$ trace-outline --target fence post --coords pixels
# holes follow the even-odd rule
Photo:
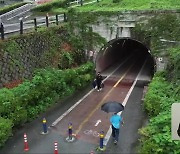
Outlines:
[[[80,0],[80,5],[83,6],[83,0]]]
[[[1,25],[0,29],[1,33],[1,39],[4,40],[4,27],[2,22]]]
[[[58,25],[58,15],[56,15],[56,25]]]
[[[64,22],[67,22],[67,16],[65,12],[64,15]]]
[[[120,37],[119,36],[120,27],[117,27],[116,34],[116,38]]]
[[[49,27],[48,15],[46,15],[46,26]]]
[[[37,30],[37,21],[35,17],[34,19],[34,26],[36,32]]]
[[[101,151],[101,152],[106,150],[106,146],[105,148],[103,141],[104,143],[104,132],[102,130],[100,133],[100,139],[99,148],[98,146],[97,151]]]
[[[23,21],[21,19],[20,24],[20,34],[23,34]]]

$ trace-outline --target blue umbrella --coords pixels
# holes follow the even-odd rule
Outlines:
[[[101,106],[101,110],[107,112],[107,113],[111,112],[115,112],[116,113],[121,111],[124,110],[124,106],[120,103],[115,101],[110,101],[106,103]]]

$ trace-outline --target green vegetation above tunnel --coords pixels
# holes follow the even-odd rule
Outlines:
[[[99,2],[96,2],[91,4],[80,6],[75,8],[80,12],[87,12],[91,11],[96,12],[105,12],[105,11],[113,13],[114,12],[132,10],[163,10],[180,9],[180,1],[176,0],[160,0],[162,1],[156,0],[103,0],[101,1],[99,0]],[[64,0],[58,1],[56,0],[52,2],[45,4],[34,9],[34,10],[42,12],[50,12],[61,13],[68,10],[67,9],[69,8],[69,5],[66,4],[70,1]],[[86,0],[82,3],[84,3],[91,2]],[[90,0],[92,1],[94,0]]]

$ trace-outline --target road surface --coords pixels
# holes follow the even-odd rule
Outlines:
[[[28,136],[28,141],[30,149],[27,153],[54,153],[54,141],[58,141],[58,147],[59,153],[90,153],[90,150],[97,154],[96,148],[99,147],[99,132],[104,131],[105,133],[105,137],[104,144],[106,148],[105,153],[135,153],[136,151],[135,147],[138,143],[138,129],[143,125],[146,118],[142,110],[142,104],[141,100],[144,82],[138,79],[143,78],[140,74],[146,74],[146,61],[142,59],[137,59],[132,56],[124,61],[123,63],[116,65],[105,72],[107,75],[104,82],[105,86],[103,90],[99,92],[95,90],[91,90],[88,88],[63,102],[65,103],[59,104],[51,109],[46,113],[42,115],[36,120],[28,124],[21,129],[7,142],[5,147],[0,152],[1,153],[23,153],[23,133],[26,132]],[[125,123],[120,132],[120,140],[116,146],[112,144],[110,124],[109,119],[110,115],[100,110],[101,105],[110,100],[117,101],[122,103],[125,105],[125,109],[122,113]],[[73,134],[76,136],[74,141],[69,143],[66,139],[68,135],[67,136],[68,124],[71,122],[73,126]],[[49,127],[47,135],[41,135],[42,127],[42,117],[46,117]]]

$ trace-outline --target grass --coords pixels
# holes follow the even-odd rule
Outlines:
[[[76,8],[77,11],[82,12],[97,11],[95,12],[102,11],[111,11],[109,12],[116,11],[133,10],[167,10],[176,9],[180,10],[180,0],[119,0],[121,1],[117,3],[113,3],[113,0],[102,0],[98,3],[95,3],[77,7]],[[51,11],[59,12],[63,11],[59,8]]]
[[[52,10],[51,10],[53,14],[55,14],[67,12],[67,9],[61,8],[56,8]]]

